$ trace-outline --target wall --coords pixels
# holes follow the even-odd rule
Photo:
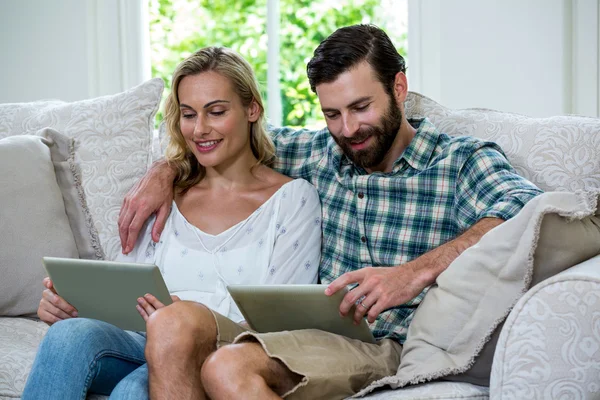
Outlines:
[[[455,108],[482,107],[515,112],[533,116],[545,116],[575,113],[598,117],[599,110],[598,0],[507,0],[503,1],[455,0],[409,0],[409,86],[413,89],[431,97],[447,106]]]
[[[147,37],[147,18],[139,18],[145,15],[146,0],[20,0],[0,2],[0,53],[3,59],[0,68],[0,103],[31,101],[50,98],[71,101],[120,92],[142,82],[150,77]]]
[[[88,69],[88,57],[86,49],[86,9],[79,0],[46,1],[21,0],[0,2],[0,53],[3,59],[0,68],[0,102],[20,102],[60,96],[64,100],[79,100],[87,97]]]

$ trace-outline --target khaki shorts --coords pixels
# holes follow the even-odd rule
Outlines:
[[[213,315],[216,323],[217,329],[217,334],[216,347],[217,349],[223,346],[233,343],[235,338],[241,334],[247,331],[251,331],[250,329],[241,325],[218,313],[207,307],[206,307]]]
[[[356,393],[376,380],[396,374],[400,359],[402,346],[394,340],[385,339],[375,344],[371,344],[318,330],[301,330],[258,334],[213,311],[217,325],[217,347],[233,343],[252,341],[260,343],[268,355],[279,360],[291,370],[303,377],[299,384],[282,397],[290,399],[308,399],[312,400],[323,399],[343,399]]]

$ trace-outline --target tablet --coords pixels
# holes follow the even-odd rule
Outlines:
[[[354,306],[346,317],[341,317],[339,313],[339,307],[343,298],[347,292],[347,288],[329,296],[323,294],[327,285],[297,285],[286,284],[282,285],[229,285],[227,288],[250,327],[260,333],[289,330],[318,329],[371,343],[376,343],[365,319],[358,325],[353,324]]]
[[[126,330],[139,331],[146,331],[146,323],[136,309],[137,298],[149,293],[153,295],[165,305],[172,304],[170,295],[159,269],[156,265],[105,261],[62,258],[44,257],[43,263],[48,275],[52,280],[57,293],[78,310],[79,317],[91,318],[104,321]]]

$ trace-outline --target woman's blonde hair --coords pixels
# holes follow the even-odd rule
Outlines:
[[[257,80],[251,67],[243,57],[230,49],[219,47],[207,47],[196,52],[180,63],[173,73],[171,91],[165,102],[165,120],[169,142],[166,151],[166,159],[169,164],[175,166],[177,174],[174,184],[181,195],[203,179],[205,175],[205,169],[198,161],[186,143],[181,131],[180,124],[181,111],[178,95],[178,88],[181,81],[185,76],[196,75],[204,72],[213,71],[229,79],[235,92],[241,100],[243,107],[249,107],[254,99],[259,108],[259,116],[256,122],[252,123],[250,129],[251,149],[258,162],[253,168],[261,164],[272,166],[275,156],[275,149],[272,141],[266,131],[264,108]]]

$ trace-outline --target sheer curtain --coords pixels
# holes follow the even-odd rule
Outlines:
[[[93,97],[120,92],[128,89],[150,78],[151,74],[149,50],[150,46],[149,37],[148,4],[147,0],[86,0],[88,23],[87,23],[88,61],[89,70],[88,79],[89,97]]]

